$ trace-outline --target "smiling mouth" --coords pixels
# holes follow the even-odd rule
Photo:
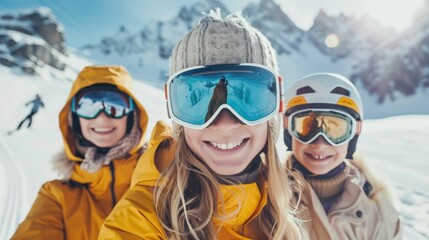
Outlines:
[[[91,130],[99,134],[107,134],[112,132],[117,128],[91,128]]]
[[[324,160],[329,158],[333,155],[318,155],[307,153],[306,154],[306,155],[313,159],[318,160]]]
[[[237,141],[225,142],[221,143],[212,141],[204,141],[208,144],[212,146],[217,149],[222,150],[233,150],[237,149],[249,140],[249,138],[244,138],[246,139],[235,140]]]

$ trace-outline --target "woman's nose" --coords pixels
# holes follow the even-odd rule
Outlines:
[[[107,115],[105,111],[101,111],[97,117],[95,119],[99,120],[97,119],[104,121],[102,120],[106,120],[112,118],[108,115]]]
[[[215,129],[219,129],[227,131],[235,128],[239,127],[241,123],[240,122],[229,110],[225,109],[223,109],[215,119],[211,125],[209,126]]]

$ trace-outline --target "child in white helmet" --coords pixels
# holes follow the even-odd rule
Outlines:
[[[308,214],[304,220],[308,220],[309,228],[313,239],[369,239],[400,239],[402,230],[401,223],[389,197],[388,187],[373,175],[361,159],[353,158],[358,137],[360,133],[363,119],[363,108],[360,96],[353,84],[343,76],[329,73],[317,73],[305,77],[293,85],[285,96],[287,105],[284,117],[284,141],[290,152],[287,157],[288,168],[292,170],[297,191],[302,191],[300,205]]]

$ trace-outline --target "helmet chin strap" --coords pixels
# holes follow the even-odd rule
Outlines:
[[[292,151],[292,137],[289,132],[287,128],[284,128],[284,142],[287,147],[287,151]]]
[[[359,136],[359,135],[355,135],[349,143],[348,146],[346,158],[352,160],[353,160],[353,155],[356,150],[357,141]]]

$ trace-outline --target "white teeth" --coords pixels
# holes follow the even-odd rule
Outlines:
[[[225,143],[222,143],[210,142],[210,144],[217,148],[224,150],[229,150],[234,148],[242,144],[243,143],[243,139],[233,142]]]
[[[93,130],[96,132],[98,132],[103,133],[112,131],[113,128],[97,128]]]
[[[323,159],[327,158],[327,156],[321,155],[312,155],[313,158],[317,159],[321,160],[319,159]]]

